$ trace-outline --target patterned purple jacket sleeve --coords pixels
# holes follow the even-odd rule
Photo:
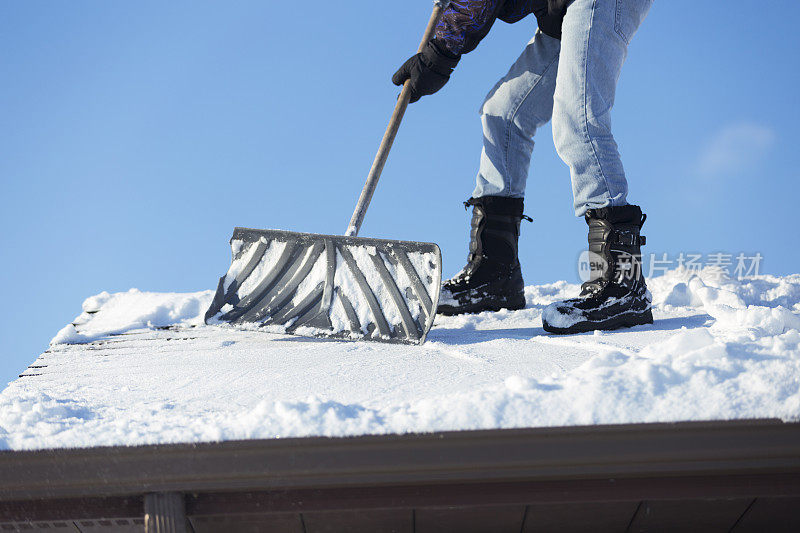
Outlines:
[[[517,22],[526,16],[538,10],[547,9],[547,0],[452,0],[436,29],[435,39],[441,48],[450,53],[457,56],[468,53],[476,48],[481,40],[486,36],[497,18],[509,23]]]

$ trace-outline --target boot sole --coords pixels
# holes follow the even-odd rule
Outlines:
[[[605,331],[640,325],[653,324],[653,319],[651,309],[641,313],[624,313],[600,322],[580,322],[568,328],[560,328],[551,326],[543,321],[543,328],[546,332],[556,334],[571,334],[582,333],[599,330]]]
[[[500,302],[491,303],[471,304],[460,307],[448,306],[439,306],[436,313],[445,316],[455,316],[465,314],[475,314],[487,311],[496,312],[505,309],[510,311],[525,309],[526,303],[523,295],[519,300],[505,303],[498,303]]]

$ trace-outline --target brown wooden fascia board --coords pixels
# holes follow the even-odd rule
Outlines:
[[[105,497],[160,492],[206,493],[210,492],[298,490],[449,484],[543,482],[566,482],[578,480],[628,480],[696,476],[779,475],[800,475],[800,424],[786,424],[773,420],[728,421],[451,432],[446,433],[329,438],[276,439],[211,443],[10,452],[0,452],[0,501],[46,498]]]

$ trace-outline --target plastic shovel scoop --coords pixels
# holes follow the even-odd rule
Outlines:
[[[206,323],[272,326],[281,331],[302,335],[422,344],[434,321],[441,283],[441,254],[437,244],[356,237],[360,228],[411,96],[410,86],[406,81],[344,237],[283,231],[236,228],[231,240],[232,262],[227,274],[221,278],[213,301],[205,316]],[[449,1],[436,1],[419,50],[430,40]]]

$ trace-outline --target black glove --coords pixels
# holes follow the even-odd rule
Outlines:
[[[453,70],[461,58],[445,52],[431,40],[421,52],[408,59],[392,77],[392,82],[398,86],[403,85],[405,81],[410,79],[411,95],[410,103],[418,101],[422,96],[433,94],[439,90],[447,83]]]

